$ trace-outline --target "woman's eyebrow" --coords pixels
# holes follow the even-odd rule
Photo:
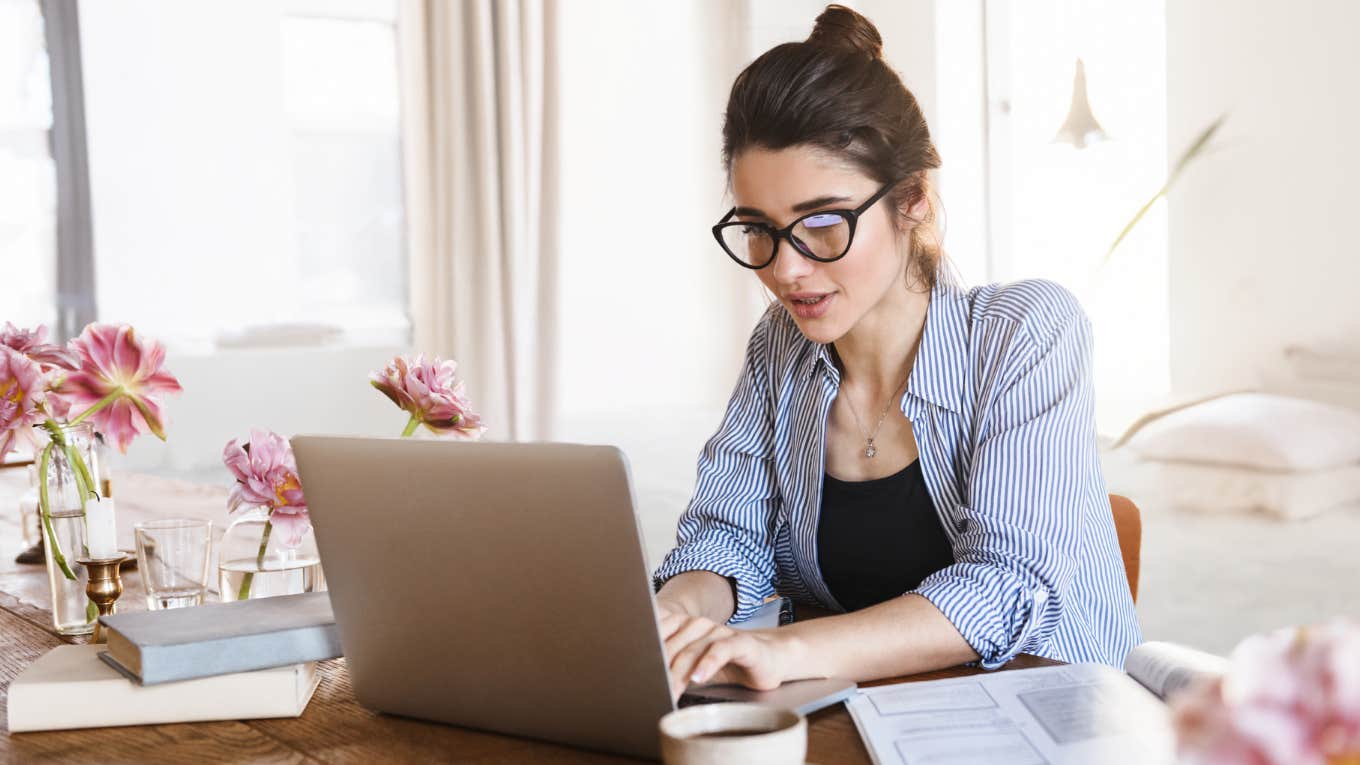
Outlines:
[[[832,203],[849,201],[849,197],[830,195],[825,195],[817,198],[796,204],[792,208],[792,212],[799,213],[809,211]]]
[[[849,197],[843,196],[826,195],[796,204],[791,208],[793,212],[800,213],[812,210],[833,203],[850,201]],[[755,208],[745,207],[736,207],[733,212],[734,216],[769,218],[765,213]]]

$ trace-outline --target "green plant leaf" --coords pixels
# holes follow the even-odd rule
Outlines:
[[[1214,136],[1228,117],[1224,113],[1208,125],[1179,157],[1174,164],[1166,182],[1136,213],[1130,221],[1123,228],[1108,249],[1101,265],[1108,263],[1116,250],[1159,199],[1164,198],[1178,178],[1192,162],[1204,153]]]

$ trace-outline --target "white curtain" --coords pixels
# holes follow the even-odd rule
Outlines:
[[[457,360],[474,408],[484,416],[492,440],[534,440],[552,437],[557,251],[556,26],[554,0],[406,0],[402,8],[402,61],[412,320],[416,350]]]

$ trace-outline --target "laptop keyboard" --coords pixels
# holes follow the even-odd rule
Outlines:
[[[702,704],[721,703],[731,701],[731,699],[720,697],[710,696],[697,693],[685,692],[680,698],[677,703],[677,708],[683,708]]]

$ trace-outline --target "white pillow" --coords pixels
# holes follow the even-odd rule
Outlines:
[[[1169,462],[1148,463],[1151,472],[1147,475],[1157,488],[1158,498],[1173,509],[1200,512],[1237,512],[1262,511],[1281,519],[1294,520],[1312,517],[1331,509],[1360,502],[1360,464],[1315,471],[1279,472],[1249,468]]]
[[[1360,462],[1360,412],[1323,403],[1265,393],[1234,393],[1170,412],[1142,424],[1135,433],[1125,437],[1130,448],[1142,458],[1160,461],[1234,466],[1276,471],[1307,471],[1328,469]]]

